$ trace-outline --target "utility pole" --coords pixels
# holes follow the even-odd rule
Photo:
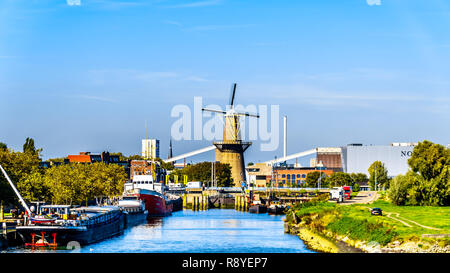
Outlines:
[[[215,170],[215,161],[212,161],[211,164],[211,180],[210,187],[217,187],[216,183]]]
[[[375,165],[375,191],[379,190],[378,189],[377,176],[377,170]]]
[[[283,157],[286,158],[287,154],[287,116],[284,116],[284,142],[283,153]]]
[[[321,171],[323,166],[324,166],[321,160],[318,165],[317,163],[317,167],[319,168],[319,174],[318,185],[319,190],[321,186],[321,178],[322,176]]]

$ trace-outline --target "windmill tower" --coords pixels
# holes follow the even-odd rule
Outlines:
[[[224,128],[223,141],[217,142],[213,142],[217,149],[215,151],[215,160],[225,164],[228,163],[231,167],[231,175],[233,180],[234,186],[241,186],[241,182],[245,182],[245,170],[244,151],[253,143],[242,141],[240,129],[240,118],[244,116],[260,118],[258,114],[240,113],[236,112],[234,108],[234,99],[236,91],[236,82],[232,86],[229,105],[230,107],[228,111],[220,111],[203,108],[202,111],[206,111],[218,113],[224,115]]]

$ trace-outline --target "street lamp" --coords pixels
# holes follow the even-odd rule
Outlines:
[[[319,169],[319,174],[318,187],[320,191],[321,183],[321,176],[322,178],[321,173],[321,171],[324,166],[321,160],[317,165],[316,167]]]

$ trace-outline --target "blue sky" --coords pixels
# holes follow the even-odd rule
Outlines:
[[[83,151],[99,152],[106,150],[138,155],[147,120],[150,136],[161,140],[161,156],[166,158],[171,125],[177,119],[170,117],[171,108],[179,103],[193,106],[193,96],[202,96],[205,104],[227,104],[231,82],[238,82],[237,103],[245,105],[251,104],[280,105],[280,115],[288,115],[288,153],[300,152],[317,146],[341,146],[349,143],[386,144],[393,142],[413,142],[425,139],[444,144],[450,143],[450,5],[447,0],[381,0],[379,5],[369,5],[367,0],[276,1],[254,0],[158,0],[79,0],[29,0],[2,0],[0,4],[0,140],[15,150],[21,150],[26,137],[34,137],[37,146],[43,148],[44,158],[65,156]],[[276,152],[261,152],[256,140],[246,155],[248,161],[266,161],[282,154],[282,142]],[[211,144],[206,141],[174,141],[174,154],[180,154]],[[211,152],[188,160],[212,160]]]

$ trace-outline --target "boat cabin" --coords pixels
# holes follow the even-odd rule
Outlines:
[[[66,220],[70,218],[70,210],[71,206],[69,205],[40,205],[39,208],[38,214],[41,215],[45,215],[50,216],[52,217]]]
[[[125,192],[133,191],[135,189],[143,189],[155,191],[162,193],[163,191],[164,183],[154,181],[154,179],[152,175],[134,175],[133,179],[132,180],[125,183],[124,188]]]

